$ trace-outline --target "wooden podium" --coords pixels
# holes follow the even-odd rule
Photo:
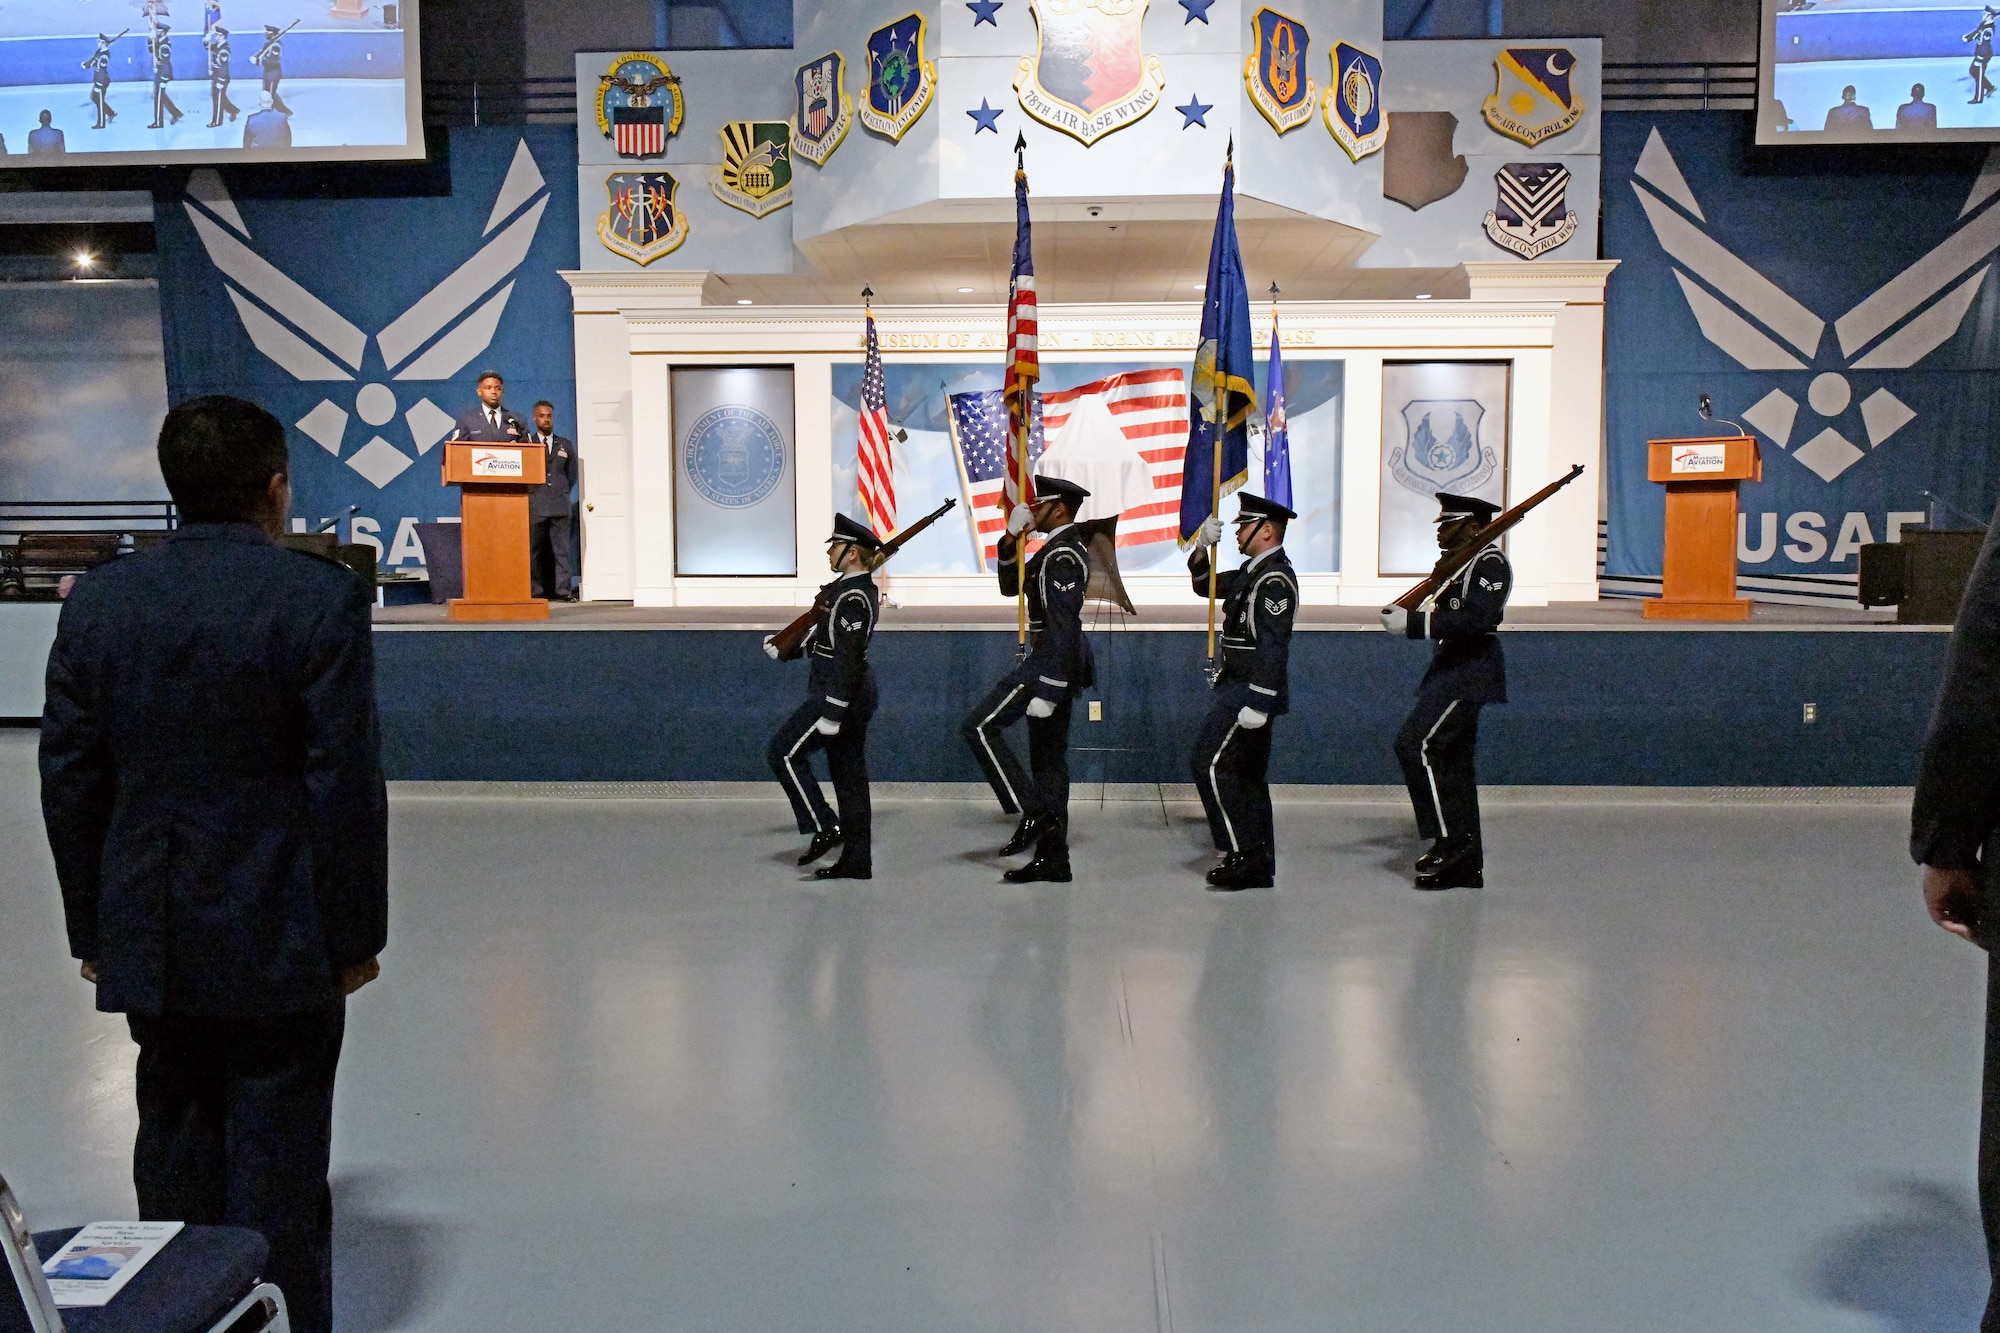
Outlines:
[[[1761,480],[1761,457],[1754,437],[1735,436],[1650,441],[1648,479],[1666,486],[1663,597],[1643,603],[1645,618],[1702,621],[1741,621],[1750,619],[1752,602],[1736,595],[1739,483]]]
[[[545,481],[545,450],[531,443],[450,442],[445,445],[443,482],[460,488],[464,597],[448,602],[448,618],[457,621],[502,621],[547,619],[548,601],[531,597],[529,514],[529,493]]]

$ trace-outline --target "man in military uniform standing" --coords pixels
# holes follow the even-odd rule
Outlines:
[[[1235,540],[1246,561],[1239,569],[1217,575],[1216,592],[1225,601],[1220,673],[1214,684],[1214,699],[1191,758],[1194,777],[1221,860],[1206,876],[1209,885],[1220,892],[1274,886],[1275,843],[1268,777],[1273,718],[1288,711],[1288,653],[1299,597],[1296,575],[1282,547],[1287,524],[1297,516],[1290,508],[1247,493],[1240,498]],[[1220,520],[1211,516],[1200,529],[1188,566],[1196,595],[1208,596],[1213,549],[1220,540]]]
[[[231,79],[230,65],[231,55],[228,29],[216,25],[208,30],[203,39],[208,54],[208,70],[211,87],[212,116],[208,124],[211,128],[222,126],[226,114],[228,120],[234,121],[241,111],[227,95]]]
[[[283,73],[282,52],[282,30],[275,25],[267,24],[265,28],[265,43],[256,56],[255,62],[262,68],[263,90],[271,95],[273,110],[288,116],[293,113],[278,92]]]
[[[821,588],[815,603],[817,618],[802,645],[811,666],[807,698],[781,725],[767,749],[767,759],[792,804],[800,832],[812,838],[797,864],[809,866],[837,845],[843,850],[834,863],[814,870],[815,880],[872,878],[872,815],[865,752],[867,729],[878,703],[877,684],[865,654],[878,616],[879,594],[871,575],[873,554],[883,546],[870,530],[844,515],[836,515],[828,544],[828,563],[839,577]],[[813,749],[825,749],[839,812],[829,808],[808,760]],[[780,655],[772,636],[763,643],[773,660]]]
[[[97,116],[93,128],[100,129],[106,128],[110,120],[115,119],[117,113],[110,104],[108,95],[111,84],[111,50],[115,39],[100,32],[95,51],[82,64],[82,68],[91,71],[91,100]]]
[[[160,23],[154,27],[148,43],[152,61],[153,102],[154,116],[149,128],[158,129],[169,123],[177,124],[182,117],[182,113],[170,96],[169,86],[173,78],[170,32],[166,24]]]
[[[532,441],[543,448],[545,455],[545,482],[530,493],[529,520],[530,525],[531,581],[537,595],[564,601],[576,600],[572,585],[572,492],[578,480],[573,442],[554,433],[554,408],[546,399],[534,404]],[[543,571],[550,571],[545,583]]]
[[[1067,751],[1073,700],[1094,682],[1092,657],[1081,627],[1089,565],[1084,536],[1073,524],[1088,491],[1062,478],[1034,476],[1035,505],[1015,505],[998,545],[999,587],[1004,597],[1018,596],[1023,572],[1015,554],[1030,528],[1049,534],[1041,550],[1026,563],[1025,582],[1031,653],[968,714],[961,732],[1005,811],[1022,815],[1015,832],[999,853],[1005,857],[1035,848],[1033,860],[1004,874],[1009,883],[1071,880],[1067,828],[1069,777]],[[1030,767],[1025,773],[1007,743],[1003,729],[1026,716]]]
[[[1483,854],[1475,768],[1478,716],[1485,705],[1507,702],[1504,655],[1496,633],[1513,583],[1510,563],[1497,545],[1488,545],[1414,612],[1391,606],[1382,613],[1386,629],[1435,642],[1433,659],[1419,687],[1416,705],[1399,732],[1394,746],[1409,788],[1421,836],[1434,844],[1416,863],[1416,888],[1427,890],[1483,887]],[[1482,499],[1439,492],[1438,543],[1447,555],[1475,544],[1500,507]]]

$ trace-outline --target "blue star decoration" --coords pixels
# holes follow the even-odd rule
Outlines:
[[[977,26],[981,23],[990,24],[997,27],[996,12],[1003,7],[1004,0],[967,0],[966,7],[973,12],[973,25]],[[1197,0],[1205,5],[1213,0]]]
[[[1214,0],[1178,0],[1186,12],[1184,19],[1184,26],[1198,19],[1206,25],[1209,23],[1207,11]]]
[[[986,130],[997,134],[997,117],[1004,112],[1004,108],[991,108],[986,99],[982,97],[981,108],[967,110],[966,114],[975,120],[975,134]]]
[[[1202,104],[1195,94],[1191,93],[1189,103],[1173,108],[1184,116],[1183,130],[1195,126],[1206,128],[1205,114],[1213,108],[1213,104]]]

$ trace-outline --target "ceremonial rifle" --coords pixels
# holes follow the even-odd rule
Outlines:
[[[250,63],[254,65],[261,65],[265,56],[273,46],[281,42],[282,38],[295,28],[303,20],[295,20],[275,36],[267,40],[251,58]]]
[[[1518,523],[1529,512],[1583,473],[1584,465],[1576,464],[1567,474],[1546,486],[1518,504],[1500,513],[1474,537],[1442,555],[1427,578],[1396,599],[1391,605],[1409,610],[1417,609],[1477,557],[1479,553]]]
[[[95,61],[101,56],[108,57],[111,47],[125,36],[130,34],[132,30],[128,27],[115,37],[100,43],[98,50],[94,52],[91,58],[82,63],[82,68],[91,68]]]
[[[771,638],[772,645],[777,648],[780,661],[795,660],[803,654],[804,641],[824,607],[820,598],[816,597],[813,606]],[[867,554],[870,570],[880,568],[908,542],[924,531],[957,505],[957,499],[946,500],[935,510],[889,539],[879,550]]]

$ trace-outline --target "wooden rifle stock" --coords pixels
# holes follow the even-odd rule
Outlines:
[[[773,637],[771,641],[782,661],[794,660],[802,655],[804,642],[818,615],[824,608],[817,596],[812,606]],[[944,501],[938,508],[915,523],[900,531],[869,557],[871,570],[880,568],[908,542],[924,531],[957,505],[957,500],[953,498]]]
[[[1441,556],[1430,575],[1395,600],[1391,605],[1409,610],[1417,609],[1490,545],[1519,522],[1532,510],[1583,473],[1584,465],[1576,464],[1567,474],[1546,486],[1518,504],[1500,513],[1473,538]]]

